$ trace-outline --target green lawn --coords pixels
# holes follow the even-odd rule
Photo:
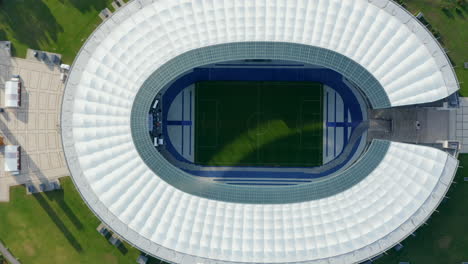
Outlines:
[[[99,12],[106,7],[110,7],[111,0],[3,0],[0,6],[0,40],[12,40],[14,56],[25,57],[27,48],[44,50],[59,53],[63,55],[63,62],[71,64],[78,51],[84,42],[91,33],[102,21],[98,16]]]
[[[464,154],[459,157],[461,163],[459,164],[465,168],[460,168],[454,181],[458,184],[453,184],[447,195],[449,199],[442,203],[438,209],[439,213],[434,213],[430,218],[427,226],[422,227],[416,231],[416,237],[410,237],[403,242],[404,247],[401,251],[397,252],[393,249],[389,251],[389,255],[382,258],[375,262],[375,264],[396,264],[402,261],[408,261],[412,264],[457,264],[468,261],[468,204],[467,200],[468,188],[468,182],[464,182],[463,177],[468,177],[468,154]]]
[[[463,63],[468,61],[468,7],[464,9],[459,7],[461,14],[457,13],[454,8],[448,15],[442,11],[441,4],[450,0],[406,0],[407,8],[409,10],[414,14],[420,11],[424,13],[425,19],[436,29],[440,32],[443,45],[448,49],[450,58],[456,65],[456,71],[459,81],[462,83],[460,92],[462,96],[468,96],[468,69],[463,69]]]
[[[140,252],[126,244],[122,248],[118,249],[113,246],[97,232],[96,228],[100,222],[86,205],[76,190],[69,176],[61,180],[63,190],[30,195],[26,195],[24,186],[12,187],[10,196],[11,201],[7,203],[0,203],[0,239],[23,264],[46,264],[65,263],[69,264],[120,263],[130,264],[135,263]],[[153,259],[152,263],[160,263]]]
[[[232,81],[208,81],[195,84],[195,163],[204,165],[245,166],[317,166],[322,164],[322,139],[323,129],[322,98],[323,89],[321,84],[310,82],[254,82]]]

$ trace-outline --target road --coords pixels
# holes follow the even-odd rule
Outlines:
[[[6,259],[10,264],[19,264],[22,263],[18,261],[9,251],[3,244],[3,243],[0,242],[0,252]]]

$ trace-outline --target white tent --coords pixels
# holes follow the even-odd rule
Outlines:
[[[4,163],[5,171],[10,172],[19,172],[20,168],[20,146],[16,145],[6,145],[5,148]]]
[[[10,80],[12,81],[7,81],[5,84],[5,107],[19,107],[20,105],[21,84],[19,80]]]

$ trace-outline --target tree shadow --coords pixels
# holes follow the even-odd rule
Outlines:
[[[107,7],[108,3],[112,2],[109,0],[68,0],[68,2],[76,8],[82,13],[84,13],[95,10],[99,12]]]
[[[0,28],[0,41],[7,41],[8,39],[8,37],[6,31],[4,29]],[[14,56],[15,56],[16,52],[16,50],[14,46],[15,45],[10,45],[11,55]],[[0,18],[1,16],[1,11],[0,13]]]
[[[464,10],[466,12],[468,12],[468,1],[463,1],[459,2],[459,4],[460,8]]]
[[[455,10],[455,12],[460,18],[465,19],[465,16],[462,10],[462,9],[457,7]]]
[[[442,11],[445,15],[447,17],[451,19],[454,19],[454,16],[452,12],[449,8],[445,7],[444,8],[443,6]]]
[[[0,29],[0,41],[3,41],[7,40],[7,36],[5,31],[2,29]]]
[[[63,28],[57,21],[46,4],[45,4],[40,0],[24,0],[22,1],[9,1],[5,2],[0,10],[0,23],[6,25],[11,29],[10,33],[12,37],[30,47],[36,49],[40,49],[40,47],[52,42],[56,42],[58,38],[58,33],[63,32]]]

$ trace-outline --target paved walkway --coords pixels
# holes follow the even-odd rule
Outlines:
[[[457,115],[456,118],[457,121],[456,126],[456,137],[458,141],[460,141],[462,146],[461,153],[468,153],[468,97],[460,97],[460,107],[457,111]]]
[[[19,175],[14,176],[4,171],[4,147],[0,147],[0,202],[9,200],[9,187],[30,182],[41,182],[69,175],[68,169],[65,161],[61,142],[59,121],[61,108],[61,103],[64,86],[60,79],[60,72],[57,66],[52,66],[36,61],[17,58],[0,57],[0,106],[4,106],[4,83],[13,74],[19,74],[22,80],[23,86],[21,94],[21,107],[17,109],[5,109],[4,113],[0,113],[0,133],[4,138],[5,144],[21,145],[21,171]]]
[[[20,264],[20,263],[9,251],[0,241],[0,252],[7,260],[10,264]]]
[[[456,109],[451,110],[423,107],[407,106],[409,107],[401,107],[386,109],[380,109],[370,110],[370,118],[377,121],[382,120],[391,120],[391,132],[385,132],[377,127],[371,127],[368,139],[381,139],[393,141],[420,144],[431,144],[446,140],[452,140],[456,139],[455,135],[456,129]],[[416,125],[418,122],[419,123],[419,130]]]

